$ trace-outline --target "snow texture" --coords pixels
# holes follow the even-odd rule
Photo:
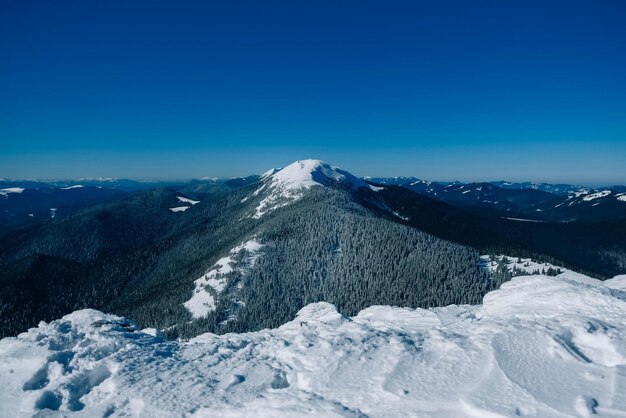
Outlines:
[[[230,275],[235,271],[244,271],[252,267],[256,261],[263,245],[253,239],[231,249],[229,255],[218,260],[212,268],[205,274],[195,281],[195,288],[191,298],[183,304],[191,313],[194,318],[200,318],[215,310],[216,306],[216,299],[223,291],[226,287]]]
[[[302,416],[343,417],[502,417],[524,416],[545,417],[624,417],[626,405],[626,275],[602,282],[569,271],[557,277],[533,276],[518,277],[485,296],[482,306],[451,306],[426,310],[375,306],[362,311],[352,319],[341,315],[328,302],[306,305],[293,320],[276,329],[240,334],[204,334],[186,342],[165,341],[152,330],[141,332],[130,321],[93,310],[80,310],[48,324],[43,323],[16,338],[0,340],[0,417],[55,416],[112,417],[298,417]]]
[[[255,209],[254,218],[259,218],[268,212],[287,205],[301,198],[305,189],[315,186],[328,186],[336,184],[342,184],[353,189],[366,188],[376,191],[382,189],[369,184],[362,179],[356,177],[348,172],[319,160],[308,159],[295,162],[281,169],[273,169],[261,175],[266,183],[253,194],[256,195],[267,186],[268,194]]]

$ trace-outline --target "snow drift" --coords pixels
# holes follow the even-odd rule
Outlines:
[[[0,416],[17,417],[34,415],[108,417],[125,416],[170,417],[299,416],[410,417],[593,416],[625,416],[626,403],[626,275],[602,282],[568,271],[558,277],[530,276],[516,278],[486,296],[482,306],[454,306],[424,310],[376,306],[363,310],[355,318],[342,317],[330,303],[306,305],[294,320],[276,329],[243,334],[214,335],[206,333],[187,342],[166,341],[154,330],[139,330],[130,320],[92,310],[81,310],[0,343]]]

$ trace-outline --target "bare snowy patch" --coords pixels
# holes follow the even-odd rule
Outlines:
[[[170,211],[175,212],[183,212],[190,208],[190,206],[181,206],[177,207],[169,208]]]
[[[578,190],[574,192],[570,193],[570,198],[574,197],[578,197],[586,195],[590,193],[590,191],[591,190],[582,188],[583,189]]]
[[[583,201],[589,201],[608,196],[612,193],[610,190],[603,190],[605,191],[600,191],[595,193],[589,194],[583,197]]]
[[[24,188],[14,187],[12,188],[8,188],[0,189],[0,195],[2,195],[6,197],[8,197],[9,194],[17,194],[21,193],[25,190]]]
[[[184,203],[188,203],[192,205],[194,205],[200,202],[200,201],[193,200],[185,197],[180,196],[176,196],[179,201]]]
[[[184,305],[191,313],[194,318],[200,318],[215,310],[216,306],[216,299],[223,291],[226,287],[231,273],[238,271],[243,271],[254,266],[263,245],[253,239],[246,242],[232,249],[229,253],[229,255],[218,260],[210,270],[198,279],[195,280],[195,288],[192,297]]]
[[[186,204],[185,206],[181,206],[170,208],[169,209],[170,211],[175,212],[183,212],[185,211],[194,205],[195,205],[201,202],[199,201],[194,200],[181,196],[176,196],[176,197],[179,201],[180,202]]]

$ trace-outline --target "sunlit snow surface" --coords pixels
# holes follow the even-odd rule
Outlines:
[[[376,191],[380,190],[380,187],[373,186],[345,171],[319,160],[308,159],[297,161],[281,169],[267,171],[262,177],[266,183],[254,192],[254,196],[267,187],[268,194],[255,209],[254,218],[259,218],[268,212],[287,205],[301,198],[304,190],[314,186],[327,186],[331,183],[340,183],[354,189],[367,188]]]
[[[5,417],[31,416],[46,409],[46,416],[124,417],[131,416],[160,417],[291,417],[304,415],[338,417],[479,417],[526,416],[547,417],[624,416],[626,407],[626,275],[603,283],[568,271],[558,277],[524,276],[504,284],[500,290],[489,293],[481,306],[452,306],[427,310],[372,306],[351,319],[338,314],[331,304],[319,303],[305,306],[293,321],[273,330],[219,336],[207,333],[187,342],[169,342],[139,330],[122,318],[90,310],[79,311],[15,337],[0,340],[0,414]]]

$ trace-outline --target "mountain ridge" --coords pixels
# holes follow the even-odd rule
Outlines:
[[[625,271],[626,224],[619,220],[596,222],[523,222],[523,214],[447,203],[398,186],[370,184],[344,170],[316,160],[305,160],[259,175],[225,181],[194,182],[126,194],[120,198],[83,208],[68,216],[4,233],[0,246],[0,334],[10,335],[79,307],[92,307],[129,317],[146,326],[168,329],[168,338],[187,338],[203,332],[240,332],[275,326],[292,318],[298,309],[313,301],[330,301],[345,315],[352,315],[368,305],[383,304],[416,307],[477,303],[483,295],[511,277],[508,271],[485,272],[480,269],[481,254],[511,254],[545,261],[605,277]],[[253,240],[261,247],[253,254],[237,249]],[[465,185],[453,184],[439,187],[457,188],[462,197]],[[87,187],[61,191],[81,194]],[[200,314],[195,317],[188,307],[195,306]],[[199,305],[188,303],[197,294]],[[585,246],[576,245],[584,235]]]

